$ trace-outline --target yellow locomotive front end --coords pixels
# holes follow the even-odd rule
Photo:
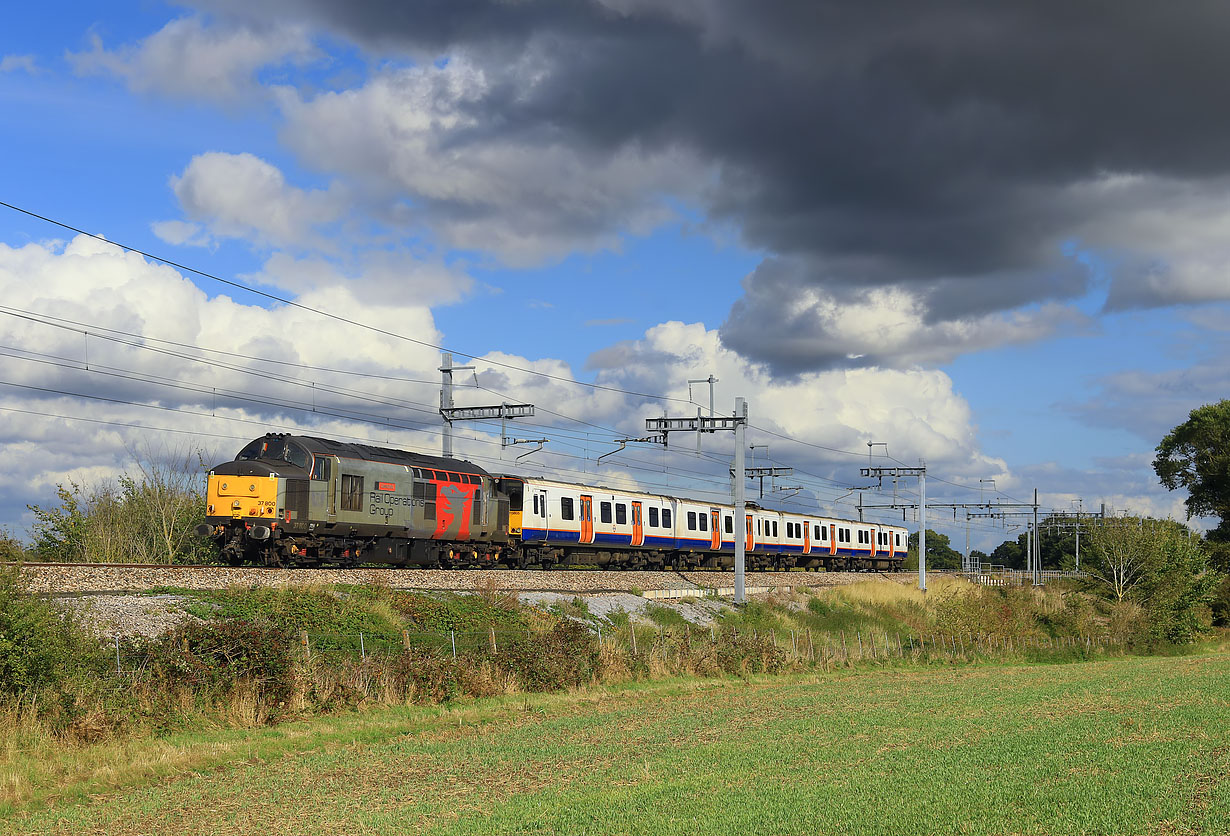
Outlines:
[[[220,464],[210,471],[207,482],[205,523],[196,529],[200,535],[209,537],[216,543],[224,560],[236,565],[246,561],[276,565],[276,547],[281,534],[281,527],[291,515],[287,513],[286,493],[289,481],[306,477],[311,457],[293,438],[280,434],[270,434],[247,445],[233,461]]]
[[[221,525],[238,520],[267,523],[278,519],[278,495],[279,477],[272,473],[265,476],[243,476],[211,472],[208,480],[207,495],[207,523],[211,525]]]

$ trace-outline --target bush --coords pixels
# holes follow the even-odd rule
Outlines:
[[[598,650],[594,639],[585,625],[572,621],[561,621],[549,631],[504,642],[492,657],[497,668],[513,676],[523,689],[529,691],[549,691],[581,686],[593,680],[597,669]]]
[[[169,694],[185,693],[199,700],[215,701],[232,694],[238,688],[248,689],[261,704],[263,716],[271,720],[282,714],[294,691],[296,643],[290,632],[267,622],[228,620],[214,623],[190,623],[152,640],[135,644],[132,649],[146,656],[145,675],[148,681]]]
[[[458,663],[436,651],[422,648],[411,648],[405,650],[391,661],[387,669],[387,675],[402,699],[422,704],[447,702],[461,695],[462,674]]]
[[[48,601],[25,594],[19,586],[19,567],[0,568],[0,695],[15,696],[29,691],[58,687],[76,677],[89,673],[97,673],[107,667],[107,655],[98,642],[89,636],[67,615],[57,610]]]

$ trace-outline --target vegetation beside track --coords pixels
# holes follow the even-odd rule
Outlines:
[[[58,618],[47,601],[20,594],[13,571],[0,574],[0,724],[5,742],[0,757],[0,804],[11,810],[39,803],[83,782],[121,783],[128,769],[96,753],[123,751],[145,739],[166,740],[211,729],[254,728],[379,706],[439,703],[458,705],[468,700],[687,676],[723,678],[882,666],[913,670],[939,665],[1078,660],[1178,648],[1155,640],[1147,612],[1130,601],[1112,601],[1061,585],[1038,590],[982,588],[954,580],[939,581],[926,597],[900,584],[875,581],[814,593],[763,599],[740,608],[712,606],[715,624],[691,624],[671,605],[649,605],[641,622],[620,611],[596,616],[581,597],[545,608],[519,605],[516,596],[490,588],[477,595],[424,595],[375,586],[182,592],[188,610],[203,620],[156,639],[102,647],[71,621]]]
[[[156,739],[108,742],[79,753],[88,768],[68,764],[64,752],[53,753],[48,768],[61,782],[42,808],[11,811],[0,822],[0,833],[318,834],[661,833],[1055,834],[1222,833],[1230,830],[1230,762],[1225,733],[1230,656],[1225,651],[1174,658],[1128,657],[1071,665],[931,666],[721,679],[640,682],[564,694],[507,696],[443,706],[381,708],[255,730],[203,729]]]

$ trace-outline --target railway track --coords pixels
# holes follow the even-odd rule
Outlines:
[[[733,586],[733,572],[533,570],[457,570],[368,568],[346,569],[289,569],[203,565],[67,563],[28,563],[20,565],[21,583],[31,593],[48,595],[141,592],[163,587],[205,590],[233,587],[281,587],[341,584],[387,586],[394,589],[475,592],[487,590],[514,592],[558,592],[582,595],[615,592],[631,592],[656,597],[691,594],[722,594]],[[746,582],[749,589],[764,591],[794,587],[828,587],[865,580],[876,575],[856,573],[794,572],[748,572]]]

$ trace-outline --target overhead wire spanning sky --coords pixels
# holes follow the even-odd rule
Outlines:
[[[380,440],[402,414],[401,444],[436,450],[435,389],[440,345],[474,358],[476,386],[458,391],[459,405],[482,404],[497,392],[541,408],[528,430],[555,439],[523,466],[592,469],[596,440],[644,436],[643,418],[692,410],[686,381],[715,375],[721,412],[743,395],[775,463],[795,467],[813,502],[832,501],[857,483],[858,452],[878,441],[900,462],[924,461],[945,492],[971,497],[983,478],[1018,498],[1039,487],[1045,505],[1066,508],[1073,500],[1181,517],[1183,497],[1162,491],[1149,467],[1153,446],[1190,411],[1230,390],[1230,279],[1226,276],[1230,122],[1215,105],[1225,82],[1230,12],[1207,1],[1171,8],[1140,0],[1059,4],[902,3],[568,0],[463,3],[186,0],[115,7],[72,2],[11,8],[0,36],[1,201],[77,228],[56,230],[14,211],[0,215],[0,286],[8,308],[136,336],[173,354],[158,354],[88,336],[91,364],[126,378],[81,372],[81,334],[0,316],[0,446],[12,477],[0,486],[0,525],[22,531],[28,503],[48,500],[57,482],[114,478],[154,405],[167,429],[219,435],[219,418]],[[604,460],[599,475],[637,482],[655,465],[673,487],[699,469],[720,489],[728,451],[713,437],[701,456],[629,450]],[[463,454],[490,453],[493,427],[459,428]],[[204,388],[252,398],[201,411]],[[338,417],[393,410],[383,429]],[[86,232],[165,259],[121,252]],[[64,391],[99,398],[85,413]],[[94,430],[49,415],[89,417]],[[220,353],[174,357],[198,345]]]

